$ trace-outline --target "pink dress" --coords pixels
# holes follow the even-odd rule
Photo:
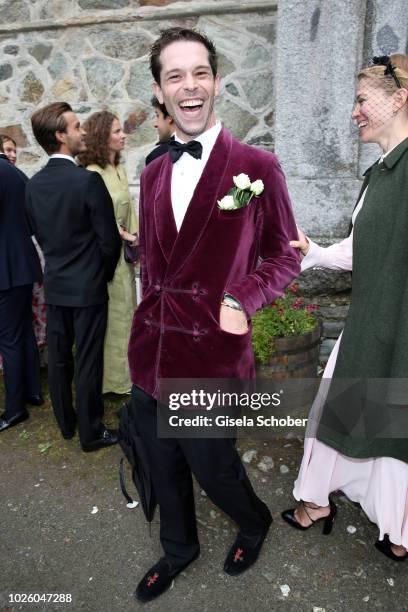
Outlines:
[[[38,348],[42,348],[46,343],[46,310],[44,294],[43,283],[34,283],[33,287],[32,304],[32,312],[33,326]],[[34,238],[33,241],[39,256],[42,268],[44,270],[44,258],[41,249]]]
[[[327,506],[329,502],[329,493],[340,489],[351,501],[359,503],[369,519],[379,527],[379,539],[383,539],[384,534],[388,534],[392,543],[403,546],[408,550],[408,463],[389,457],[362,459],[352,458],[344,455],[313,437],[305,438],[303,458],[293,492],[295,499],[312,502],[320,506]],[[323,248],[310,241],[310,249],[302,264],[302,270],[314,267],[348,270],[352,270],[352,233],[348,238],[327,248]],[[322,378],[330,379],[333,373],[341,340],[341,335],[333,348]],[[322,386],[312,406],[310,416],[317,418],[325,399],[326,386]],[[353,214],[353,222],[363,204],[365,192]]]

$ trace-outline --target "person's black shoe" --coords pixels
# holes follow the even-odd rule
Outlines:
[[[26,404],[28,404],[34,406],[39,406],[43,405],[45,401],[42,395],[40,394],[36,395],[28,396],[26,399]]]
[[[197,558],[198,555],[186,564],[181,566],[175,566],[168,560],[164,557],[159,560],[156,564],[151,567],[139,583],[134,593],[134,597],[140,601],[147,602],[159,596],[169,588],[174,578],[181,572],[193,561]]]
[[[99,438],[95,440],[85,444],[85,443],[81,444],[83,452],[92,452],[118,443],[119,439],[119,434],[118,430],[105,428]]]
[[[73,438],[75,435],[75,430],[72,432],[61,432],[62,435],[65,440],[69,440]]]
[[[272,516],[269,524],[260,535],[254,538],[253,536],[248,537],[243,534],[239,533],[233,545],[230,549],[224,563],[224,571],[231,576],[236,576],[244,572],[255,563],[258,557],[272,521]]]
[[[301,502],[304,508],[306,514],[311,522],[310,525],[306,526],[301,525],[297,520],[295,516],[295,512],[296,508],[285,511],[281,513],[282,518],[292,527],[304,531],[308,529],[318,522],[323,520],[323,528],[322,532],[324,535],[328,535],[331,533],[337,512],[337,508],[335,504],[332,500],[329,500],[330,507],[330,511],[328,515],[321,517],[317,519],[312,519],[307,509],[311,510],[315,508],[306,505],[303,501]]]
[[[379,540],[375,543],[375,547],[386,556],[394,561],[400,562],[405,561],[408,557],[408,552],[404,555],[400,556],[395,554],[392,550],[391,545],[388,534],[385,534],[383,540]]]
[[[29,415],[27,411],[24,410],[16,415],[7,419],[4,412],[0,417],[0,432],[5,430],[18,424],[28,419]]]

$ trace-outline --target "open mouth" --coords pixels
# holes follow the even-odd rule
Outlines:
[[[189,114],[193,114],[198,112],[202,109],[204,102],[204,100],[197,98],[193,98],[195,99],[190,99],[184,100],[181,102],[179,104],[180,109],[184,112]]]
[[[368,124],[368,122],[364,121],[358,123],[358,128],[361,129],[367,126]]]

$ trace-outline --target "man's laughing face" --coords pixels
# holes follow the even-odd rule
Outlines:
[[[215,125],[214,100],[219,93],[220,85],[219,77],[213,75],[209,61],[208,51],[203,44],[193,41],[177,41],[164,48],[160,55],[161,68],[160,83],[154,85],[155,94],[160,103],[164,103],[170,116],[172,116],[177,129],[178,136],[185,141],[191,140]]]

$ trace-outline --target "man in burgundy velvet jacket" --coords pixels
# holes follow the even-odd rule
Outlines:
[[[150,58],[156,97],[165,104],[177,127],[175,143],[168,153],[153,161],[142,173],[140,203],[140,236],[142,300],[134,316],[129,348],[129,360],[132,379],[132,414],[146,449],[155,492],[160,506],[160,539],[165,554],[146,574],[137,587],[135,597],[146,602],[167,589],[173,578],[199,555],[191,472],[215,504],[239,525],[239,533],[226,558],[224,569],[230,575],[239,575],[256,561],[272,519],[268,508],[255,494],[231,439],[158,438],[156,430],[160,378],[254,378],[254,365],[249,320],[256,310],[272,302],[300,271],[299,256],[288,244],[297,234],[283,173],[275,156],[238,142],[214,119],[213,102],[219,90],[216,51],[210,40],[194,31],[171,27],[153,45]],[[233,186],[233,177],[242,173],[264,182],[264,192],[247,206],[233,210],[221,210],[217,203]]]

